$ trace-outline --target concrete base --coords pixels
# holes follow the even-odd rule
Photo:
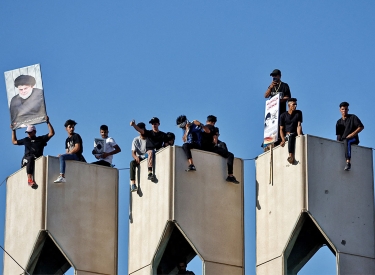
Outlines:
[[[39,274],[47,273],[64,272],[72,266],[79,275],[93,274],[117,274],[118,177],[118,170],[101,166],[72,161],[66,161],[66,183],[53,183],[59,174],[59,160],[55,157],[41,157],[36,161],[35,172],[35,180],[39,187],[36,191],[27,186],[26,169],[20,170],[7,179],[7,194],[5,232],[5,249],[31,274],[35,272]],[[3,274],[22,274],[23,270],[4,254],[4,267]]]

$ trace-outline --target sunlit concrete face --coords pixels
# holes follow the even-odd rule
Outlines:
[[[256,162],[257,200],[256,219],[256,255],[257,274],[296,274],[288,270],[287,261],[302,226],[303,219],[311,219],[311,226],[318,228],[320,234],[336,254],[338,269],[338,274],[352,274],[359,271],[352,266],[361,266],[361,269],[375,273],[374,210],[373,168],[371,148],[352,146],[352,171],[344,171],[345,160],[343,143],[307,135],[296,139],[296,165],[290,165],[286,159],[288,155],[287,146],[273,149],[273,178],[270,169],[271,152],[260,155]],[[305,263],[312,255],[306,254]],[[295,270],[299,270],[301,266],[297,266]]]
[[[93,274],[117,274],[118,185],[118,171],[115,169],[73,161],[67,161],[67,182],[58,184],[52,183],[59,173],[59,160],[54,157],[42,157],[36,161],[35,179],[39,186],[36,191],[27,186],[26,172],[22,169],[7,179],[7,200],[5,246],[12,256],[15,256],[23,267],[29,268],[30,258],[35,258],[35,254],[40,247],[35,243],[40,232],[46,232],[75,270],[76,274],[82,275]],[[23,271],[8,257],[4,257],[4,274],[19,274]]]
[[[185,172],[188,164],[183,149],[177,146],[165,148],[156,154],[155,174],[157,178],[157,184],[147,180],[147,166],[146,161],[141,163],[139,176],[140,184],[140,192],[131,194],[129,233],[129,274],[146,274],[151,269],[156,274],[154,257],[162,241],[168,222],[172,222],[176,225],[195,251],[202,259],[204,266],[204,274],[217,274],[217,269],[228,270],[229,274],[244,274],[244,232],[243,209],[243,161],[235,158],[234,173],[241,184],[237,185],[225,181],[227,169],[226,159],[214,154],[197,150],[192,151],[194,162],[198,171],[192,172]]]

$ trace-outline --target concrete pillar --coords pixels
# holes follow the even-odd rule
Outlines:
[[[76,275],[103,274],[117,274],[118,200],[118,170],[110,168],[73,161],[67,161],[66,183],[53,183],[59,173],[59,160],[55,157],[42,157],[36,160],[35,173],[35,180],[39,187],[36,191],[27,186],[26,172],[24,168],[9,177],[7,181],[7,191],[5,233],[5,249],[31,274],[35,274],[64,272],[72,266]],[[22,269],[5,254],[3,274],[19,274],[23,273]]]
[[[176,264],[174,257],[181,256],[189,260],[197,254],[202,260],[204,265],[203,273],[208,275],[222,273],[223,269],[229,274],[244,274],[244,247],[243,176],[243,161],[235,158],[234,167],[234,174],[242,184],[236,185],[225,181],[227,174],[226,159],[215,154],[198,150],[192,150],[194,162],[198,171],[190,172],[185,171],[188,165],[186,157],[181,147],[175,146],[162,149],[156,155],[155,173],[157,180],[153,183],[147,179],[147,164],[145,160],[140,164],[139,183],[139,191],[131,193],[129,232],[129,274],[156,274],[159,264],[163,265],[169,270],[173,270]]]
[[[344,171],[345,161],[343,143],[322,138],[307,135],[296,139],[296,162],[293,166],[287,162],[288,151],[286,147],[276,147],[273,151],[273,175],[270,171],[270,151],[259,156],[256,162],[257,203],[256,216],[256,257],[257,274],[296,274],[322,245],[327,245],[336,256],[337,261],[337,274],[375,274],[374,195],[372,149],[359,146],[352,146],[352,171]]]

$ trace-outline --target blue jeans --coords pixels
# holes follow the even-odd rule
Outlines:
[[[62,156],[61,154],[59,158],[60,164],[60,174],[65,174],[65,170],[66,166],[65,160],[74,160],[78,161],[79,159],[76,154],[62,154]]]
[[[354,138],[346,139],[344,140],[345,148],[345,157],[348,161],[349,160],[351,159],[351,145],[353,144],[358,145],[359,143],[358,137],[352,137]]]

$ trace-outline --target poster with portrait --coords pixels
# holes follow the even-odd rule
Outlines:
[[[40,64],[30,66],[4,72],[5,79],[8,102],[10,113],[12,129],[16,129],[24,127],[30,124],[38,124],[46,121],[46,110]]]
[[[264,130],[264,140],[263,142],[264,146],[271,144],[277,141],[278,140],[279,108],[279,96],[278,94],[266,101],[265,109]]]
[[[94,142],[94,146],[95,156],[101,157],[100,156],[105,152],[106,146],[105,139],[99,138],[95,138]]]

